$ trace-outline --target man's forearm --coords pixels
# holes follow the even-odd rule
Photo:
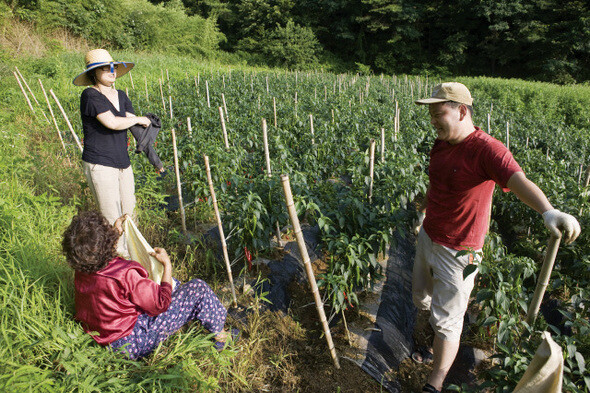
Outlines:
[[[541,214],[549,210],[553,209],[553,207],[541,189],[534,183],[527,178],[523,172],[517,172],[511,176],[507,183],[507,187],[524,203],[536,211]]]

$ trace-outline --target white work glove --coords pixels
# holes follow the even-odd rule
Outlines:
[[[412,233],[417,236],[421,228],[425,217],[425,213],[421,212],[417,212],[417,218],[413,221],[412,228]]]
[[[542,215],[545,225],[554,236],[559,237],[563,234],[563,239],[565,244],[568,244],[574,241],[579,235],[581,231],[580,225],[576,219],[576,218],[566,213],[561,212],[557,209],[553,209],[545,212]]]

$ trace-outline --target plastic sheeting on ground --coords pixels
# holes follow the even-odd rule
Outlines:
[[[547,332],[543,332],[543,339],[525,373],[517,385],[513,393],[559,393],[562,391],[563,376],[563,367],[564,367],[562,350],[560,346],[552,340],[551,335]]]

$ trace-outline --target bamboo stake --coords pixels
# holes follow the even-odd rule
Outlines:
[[[177,185],[177,191],[179,199],[179,204],[181,216],[181,222],[183,233],[186,234],[187,232],[185,212],[183,202],[181,184],[180,177],[178,156],[176,139],[175,130],[171,129],[172,138],[173,146],[174,162],[176,179]]]
[[[52,89],[50,89],[50,93],[58,106],[62,114],[65,119],[69,129],[71,132],[78,146],[80,151],[84,150],[83,149],[83,148],[78,137],[75,132],[65,112],[58,99],[54,93]]]
[[[24,89],[20,80],[17,73],[14,70],[13,73],[17,81],[29,107],[32,112],[35,113],[34,109],[30,100]]]
[[[274,121],[274,126],[277,127],[277,117],[276,104],[276,100],[274,96],[273,99],[273,105]]]
[[[262,138],[264,142],[264,156],[266,160],[266,174],[269,178],[272,177],[272,172],[270,166],[270,154],[268,148],[268,128],[266,125],[266,119],[262,118]],[[281,238],[281,229],[278,219],[275,223],[275,232],[277,239],[277,243],[281,248],[283,245]]]
[[[586,171],[586,176],[584,184],[584,187],[587,188],[590,184],[590,165],[589,165]]]
[[[228,111],[227,110],[226,102],[225,97],[223,92],[222,94],[222,98],[223,106],[226,118],[226,122],[229,123]]]
[[[491,115],[489,112],[487,115],[487,126],[488,134],[491,134]]]
[[[47,123],[50,123],[49,119],[42,109],[40,104],[36,97],[29,86],[26,80],[20,72],[16,66],[15,65],[15,69],[24,84],[36,103],[39,107],[41,112],[45,119]]]
[[[317,285],[301,229],[298,217],[295,208],[288,175],[282,175],[281,179],[285,196],[286,204],[299,249],[306,271],[311,290],[314,297],[316,308],[326,339],[328,347],[336,369],[340,369],[339,359],[338,358],[327,321],[320,294]]]
[[[538,314],[542,299],[549,281],[560,242],[561,236],[557,237],[552,234],[549,239],[545,257],[539,276],[533,298],[529,306],[527,314],[526,321],[529,325],[533,324]]]
[[[374,176],[374,172],[375,140],[371,138],[370,143],[370,168],[369,166],[370,179],[368,197],[370,203],[372,200],[373,184]]]
[[[45,99],[56,130],[65,153],[67,154],[67,150],[60,131],[55,118],[54,113],[51,106],[47,95],[43,85],[41,79],[37,79],[40,85]]]
[[[223,113],[223,108],[221,107],[219,107],[219,112],[220,120],[222,128],[223,136],[226,150],[227,149],[229,149],[228,137],[225,123]]]
[[[136,89],[134,88],[134,84],[132,74],[131,72],[128,73],[129,75],[132,87],[132,90]]]
[[[266,89],[268,95],[269,93],[269,85],[268,76],[266,76]]]
[[[30,88],[26,80],[16,66],[15,65],[15,69],[20,78],[25,85],[27,89],[31,95],[38,106],[40,106],[40,104],[36,97]]]
[[[269,177],[271,177],[271,170],[270,159],[268,143],[267,128],[267,123],[265,118],[262,118],[262,122],[263,140],[265,159],[266,163],[267,175]]]
[[[209,163],[209,159],[207,155],[204,155],[204,159],[206,170],[207,178],[211,196],[212,201],[214,209],[222,246],[223,253],[231,289],[233,304],[234,307],[237,307],[237,301],[233,279],[232,271],[227,249],[226,241],[221,220],[216,197],[215,191],[213,185]]]
[[[169,96],[169,105],[170,119],[173,120],[173,113],[172,102],[172,98],[170,94]]]
[[[199,92],[197,79],[196,75],[194,78],[195,88],[197,95],[198,96],[199,96]]]
[[[311,113],[309,116],[310,120],[311,136],[312,136],[311,141],[312,145],[316,144],[315,143],[314,134],[313,115]]]
[[[507,120],[506,125],[506,146],[508,150],[510,147],[510,134],[509,123]]]
[[[334,109],[331,109],[332,124],[336,123],[335,122],[334,111]]]
[[[192,137],[192,133],[191,118],[189,117],[187,117],[187,127],[189,135],[189,137],[193,138]]]
[[[381,162],[384,163],[385,161],[385,129],[383,128],[381,128]]]
[[[160,78],[159,81],[159,85],[161,96],[162,103],[164,112],[166,112],[165,100],[164,100],[162,84],[162,80]]]
[[[210,99],[209,90],[208,80],[206,80],[206,92],[207,104],[209,108],[211,107],[210,103]]]

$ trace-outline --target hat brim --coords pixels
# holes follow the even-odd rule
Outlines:
[[[89,86],[93,84],[89,77],[88,77],[87,73],[92,70],[110,64],[110,62],[106,62],[104,63],[100,63],[88,68],[73,79],[73,84],[77,86]],[[117,69],[117,79],[123,76],[127,73],[134,67],[134,63],[128,62],[112,62],[116,65],[120,64],[124,65],[124,67]]]
[[[440,98],[425,98],[427,99],[423,99],[417,100],[416,99],[415,104],[420,105],[427,105],[436,103],[447,102],[452,100]]]

